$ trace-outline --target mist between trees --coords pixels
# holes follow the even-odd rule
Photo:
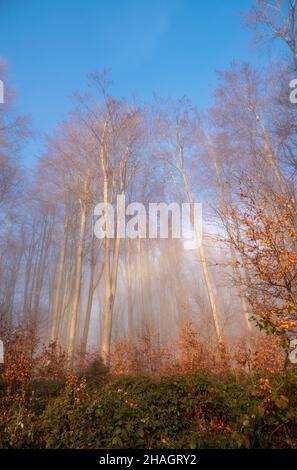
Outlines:
[[[267,2],[259,1],[247,16],[248,22],[266,34],[274,35],[288,45],[288,57],[275,58],[269,65],[260,69],[248,64],[233,64],[228,70],[219,72],[212,108],[202,114],[186,96],[178,99],[156,97],[147,103],[121,100],[112,96],[109,76],[105,73],[92,74],[87,92],[75,97],[72,111],[47,139],[46,149],[31,172],[24,170],[17,156],[30,135],[27,119],[14,115],[8,88],[4,105],[0,105],[0,200],[1,204],[0,307],[2,337],[6,337],[19,325],[33,329],[42,344],[57,343],[67,352],[70,364],[74,366],[77,354],[85,355],[86,351],[97,351],[107,363],[115,343],[126,339],[131,345],[148,332],[153,332],[160,346],[171,346],[176,339],[180,327],[192,321],[201,341],[211,343],[215,348],[242,338],[246,341],[258,334],[258,326],[271,333],[287,338],[296,325],[296,201],[295,197],[297,162],[296,108],[289,100],[289,84],[296,71],[296,48],[286,33],[296,36],[296,31],[289,28],[283,35],[275,32],[272,21],[278,21],[277,10],[268,18]],[[138,202],[146,206],[151,203],[203,204],[203,227],[200,244],[171,236],[171,227],[167,238],[123,238],[118,235],[115,221],[115,236],[98,239],[94,231],[96,220],[94,209],[98,202],[115,210],[117,198],[124,196],[127,204]],[[287,18],[295,28],[295,2],[292,2]],[[191,229],[196,235],[202,228],[193,218]],[[5,71],[2,65],[0,76],[4,77]]]

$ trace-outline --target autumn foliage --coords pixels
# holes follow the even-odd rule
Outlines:
[[[9,333],[4,343],[5,349],[5,365],[2,379],[7,385],[15,387],[16,386],[24,387],[35,378],[50,379],[50,380],[63,379],[66,377],[69,366],[67,354],[61,347],[54,343],[50,343],[47,347],[40,348],[38,339],[34,330],[29,328],[20,327]]]
[[[165,376],[177,374],[204,373],[211,375],[219,375],[227,372],[236,374],[259,373],[265,374],[276,373],[283,370],[286,357],[282,344],[281,337],[258,333],[249,339],[242,337],[231,343],[218,345],[214,344],[210,341],[201,340],[197,330],[192,322],[188,322],[180,327],[176,341],[169,347],[160,347],[156,336],[148,333],[133,343],[126,341],[115,342],[110,358],[111,371],[115,375],[138,375]]]
[[[257,188],[251,184],[247,184],[242,190],[239,205],[231,209],[230,214],[232,226],[231,236],[229,240],[236,248],[238,253],[238,262],[243,273],[243,281],[247,297],[252,308],[252,313],[259,326],[269,332],[276,334],[283,334],[285,330],[294,328],[297,324],[297,253],[296,249],[297,233],[297,212],[296,203],[292,196],[267,191],[267,187]]]
[[[202,340],[193,323],[189,321],[180,327],[175,341],[170,346],[162,346],[157,335],[148,331],[133,342],[124,340],[115,342],[109,358],[109,368],[105,366],[96,352],[78,355],[75,368],[71,370],[69,358],[66,352],[53,342],[47,347],[40,348],[34,331],[21,328],[16,329],[5,342],[5,368],[1,380],[8,386],[25,388],[31,382],[38,379],[75,382],[75,377],[85,377],[89,382],[100,386],[107,381],[108,375],[114,376],[127,375],[160,377],[181,374],[205,373],[211,375],[219,375],[228,372],[237,374],[258,373],[266,374],[280,372],[284,367],[286,355],[282,346],[281,337],[257,333],[248,341],[244,338],[239,338],[234,342],[224,345],[215,345],[210,341]]]

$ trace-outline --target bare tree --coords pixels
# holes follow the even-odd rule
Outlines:
[[[268,42],[276,40],[280,40],[288,47],[293,63],[293,68],[297,71],[297,4],[296,0],[256,0],[254,4],[249,11],[243,14],[245,20],[245,24],[256,32],[256,42]]]
[[[194,200],[193,192],[190,185],[189,176],[190,171],[187,166],[191,160],[197,158],[197,140],[195,143],[195,133],[197,120],[197,116],[195,111],[186,99],[183,99],[179,102],[175,103],[169,99],[167,103],[159,104],[156,122],[160,145],[160,154],[164,160],[172,170],[170,174],[175,175],[173,182],[179,181],[180,186],[184,194],[184,201],[187,201],[193,208]],[[200,234],[200,227],[196,226],[196,222],[192,221],[194,230],[199,243],[199,255],[211,310],[216,333],[219,342],[222,342],[222,331],[220,326],[217,305],[208,267],[203,241]]]

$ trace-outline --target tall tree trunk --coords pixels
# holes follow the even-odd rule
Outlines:
[[[96,281],[95,279],[96,257],[94,243],[95,245],[94,235],[93,224],[92,222],[92,226],[91,243],[90,270],[90,274],[88,292],[88,297],[85,317],[84,320],[83,331],[81,345],[81,353],[84,358],[87,348],[87,346],[89,331],[91,314],[92,310],[94,292],[100,281],[103,271],[103,265],[99,272]],[[99,255],[99,249],[96,254]]]
[[[85,200],[84,202],[81,198],[80,203],[81,212],[80,217],[80,227],[79,238],[76,257],[75,281],[74,286],[74,297],[72,307],[70,323],[69,342],[69,354],[71,365],[73,365],[74,357],[77,335],[77,331],[78,315],[80,303],[81,294],[82,274],[83,254],[85,237],[86,227],[87,210]]]
[[[137,238],[137,284],[138,296],[137,294],[138,302],[138,307],[140,327],[140,331],[141,335],[145,334],[147,327],[144,308],[143,287],[143,276],[142,253],[142,247],[141,238]]]
[[[51,342],[56,342],[58,335],[58,323],[59,317],[61,313],[60,311],[61,297],[61,291],[65,261],[66,250],[68,235],[68,217],[65,213],[64,219],[63,236],[61,244],[58,262],[56,278],[55,291],[54,303],[53,312],[53,318],[51,328],[51,337],[50,335]]]
[[[131,239],[127,237],[127,245],[126,264],[127,286],[127,309],[128,313],[127,324],[128,340],[132,342],[133,334],[133,314],[132,293],[132,286],[131,265]]]
[[[243,314],[246,326],[249,332],[250,332],[252,328],[250,323],[249,316],[248,305],[244,294],[243,289],[242,277],[237,264],[237,258],[235,250],[232,244],[230,246],[230,250],[232,265],[235,275],[236,279],[238,282],[238,288],[241,304]],[[227,234],[230,234],[229,221],[228,223],[227,206],[226,200],[225,189],[222,180],[220,168],[219,164],[215,155],[213,152],[211,152],[215,167],[216,177],[221,193],[221,203],[222,211],[226,226]]]
[[[218,316],[217,307],[214,292],[212,286],[208,268],[207,263],[206,255],[203,240],[203,235],[200,231],[200,227],[198,226],[195,217],[194,219],[193,227],[198,242],[199,248],[198,248],[205,282],[206,286],[212,314],[214,324],[217,337],[220,343],[223,341],[222,332]],[[184,184],[185,191],[187,195],[188,201],[192,208],[194,203],[191,191],[189,185],[188,181],[187,176],[182,168],[179,168]]]
[[[109,357],[111,336],[112,320],[112,299],[111,284],[110,261],[110,238],[106,237],[105,236],[104,243],[104,300],[102,324],[101,345],[101,354],[104,362],[108,362]],[[103,175],[103,202],[106,206],[106,233],[109,232],[107,208],[109,187],[108,178],[107,157],[104,149],[102,146],[100,153],[100,159]],[[107,124],[105,121],[103,135],[104,137]]]

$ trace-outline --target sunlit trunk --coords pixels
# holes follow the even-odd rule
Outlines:
[[[68,218],[65,213],[64,221],[64,225],[63,236],[60,249],[56,278],[55,291],[54,297],[53,318],[51,328],[51,341],[56,343],[58,335],[58,321],[61,314],[60,308],[61,306],[61,297],[62,287],[63,273],[65,266],[65,260],[66,250],[68,235]]]
[[[198,249],[205,282],[207,291],[212,314],[215,329],[218,341],[221,342],[223,341],[222,332],[218,316],[217,307],[214,293],[211,282],[208,268],[207,263],[206,255],[203,240],[203,235],[201,229],[197,224],[196,218],[194,218],[194,222],[193,226],[198,243],[199,247]],[[181,168],[181,172],[188,201],[193,208],[193,203],[194,203],[192,195],[185,172]]]
[[[75,276],[74,291],[73,295],[74,295],[70,322],[69,343],[69,353],[71,364],[73,364],[77,335],[77,331],[78,315],[80,303],[81,294],[82,272],[83,253],[84,247],[85,236],[86,228],[86,206],[85,202],[81,200],[80,203],[81,212],[80,225],[80,229],[78,245],[77,249],[76,262]]]
[[[128,314],[127,323],[128,337],[129,341],[131,341],[133,337],[133,314],[132,293],[132,286],[131,265],[131,239],[129,238],[128,237],[126,247],[127,245],[126,264],[127,288],[127,302]]]

